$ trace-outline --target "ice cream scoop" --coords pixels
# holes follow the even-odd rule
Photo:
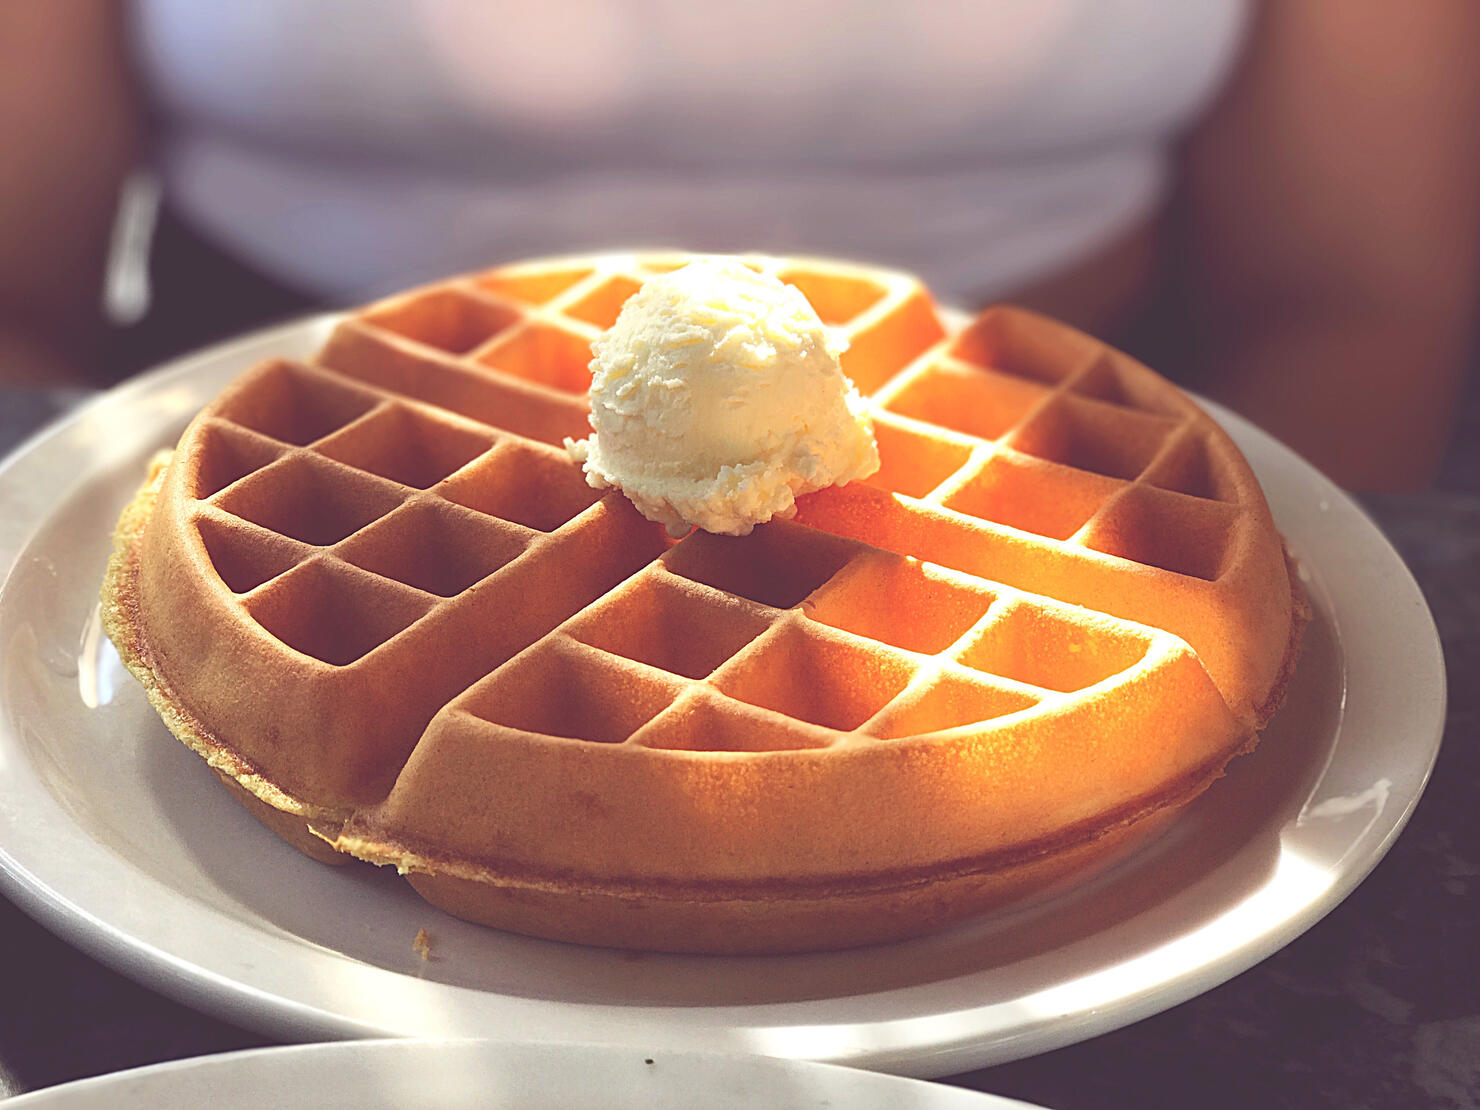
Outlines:
[[[839,365],[840,348],[801,291],[734,258],[704,258],[652,279],[627,300],[613,326],[592,343],[591,437],[565,443],[594,488],[619,488],[643,514],[679,537],[695,526],[718,534],[745,535],[757,524],[794,515],[797,495],[872,475],[880,461],[864,402]]]

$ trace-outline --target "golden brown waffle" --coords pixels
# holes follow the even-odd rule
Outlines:
[[[514,266],[413,291],[346,318],[310,365],[276,360],[249,371],[203,411],[121,521],[104,595],[106,628],[170,725],[281,833],[322,857],[343,853],[400,867],[427,898],[461,916],[539,935],[629,947],[734,952],[835,947],[924,932],[1104,856],[1198,794],[1248,745],[1282,696],[1304,615],[1262,492],[1233,443],[1179,391],[1137,363],[1072,330],[1020,310],[993,309],[950,338],[919,283],[896,273],[811,261],[755,259],[800,289],[850,343],[843,368],[872,400],[883,468],[870,480],[800,498],[798,516],[735,539],[696,532],[674,545],[616,492],[599,498],[558,444],[586,434],[589,344],[645,278],[684,263],[683,256],[625,255]]]

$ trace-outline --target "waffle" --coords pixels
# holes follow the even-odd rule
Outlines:
[[[612,946],[711,953],[826,949],[915,935],[1084,871],[1165,822],[1251,744],[1282,698],[1305,613],[1262,491],[1230,439],[1182,393],[1141,365],[1076,331],[1019,309],[994,307],[951,335],[921,284],[896,272],[804,260],[753,259],[799,289],[849,344],[842,366],[870,400],[883,467],[870,479],[799,498],[797,516],[734,538],[696,532],[675,543],[617,493],[597,495],[559,445],[586,433],[589,344],[646,278],[684,263],[682,255],[609,255],[508,267],[419,289],[346,316],[311,362],[269,361],[246,373],[200,413],[121,518],[103,594],[105,628],[171,728],[275,831],[322,859],[395,865],[425,899],[465,918],[535,935]]]

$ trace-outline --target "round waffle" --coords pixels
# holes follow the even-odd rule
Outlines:
[[[687,260],[675,255],[611,255],[508,267],[419,289],[347,316],[312,362],[270,361],[244,374],[198,416],[122,517],[103,593],[105,628],[171,728],[277,831],[321,858],[395,864],[426,898],[460,916],[537,935],[617,946],[714,953],[822,949],[922,933],[1106,857],[1204,790],[1274,712],[1295,657],[1305,610],[1261,490],[1232,441],[1183,394],[1143,366],[1078,332],[1019,309],[994,308],[950,336],[920,283],[894,272],[806,260],[753,259],[802,291],[849,344],[842,366],[870,400],[883,466],[871,479],[799,498],[797,516],[734,538],[696,532],[675,543],[617,493],[598,496],[559,444],[586,435],[589,344],[645,279]]]

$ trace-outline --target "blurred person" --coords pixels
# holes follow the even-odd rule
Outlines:
[[[1480,36],[1480,7],[1471,0],[1266,0],[1004,0],[972,4],[782,0],[695,4],[681,0],[574,0],[541,4],[414,0],[135,0],[12,0],[0,5],[0,133],[8,156],[0,182],[0,381],[100,380],[166,353],[317,304],[350,304],[416,282],[516,258],[629,245],[830,254],[916,271],[945,303],[1023,302],[1147,354],[1152,366],[1231,404],[1353,489],[1406,488],[1426,483],[1439,463],[1468,357],[1480,257],[1480,70],[1469,57]],[[113,291],[153,221],[147,180],[134,177],[124,222],[115,221],[120,185],[139,164],[152,166],[165,198],[152,241],[150,311],[135,327],[109,331],[98,308],[106,265]]]

